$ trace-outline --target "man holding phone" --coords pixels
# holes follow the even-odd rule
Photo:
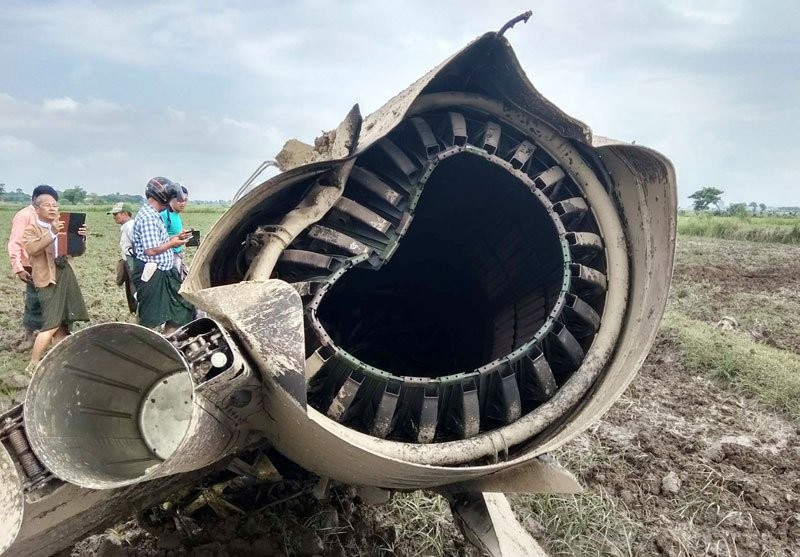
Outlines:
[[[174,265],[174,248],[185,245],[192,233],[188,231],[170,237],[159,213],[167,208],[169,201],[167,186],[174,190],[174,183],[165,177],[156,177],[148,181],[145,190],[146,201],[134,218],[134,265],[132,277],[137,290],[139,323],[144,327],[155,328],[164,325],[164,334],[169,334],[192,319],[194,314],[194,307],[180,296],[181,279]]]
[[[188,202],[188,190],[180,184],[176,182],[166,186],[168,202],[167,208],[159,213],[170,237],[181,234],[184,230],[181,215]],[[173,248],[174,256],[173,264],[182,280],[187,276],[188,270],[183,261],[184,245]]]

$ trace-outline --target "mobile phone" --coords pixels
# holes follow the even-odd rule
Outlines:
[[[192,229],[191,231],[192,235],[185,245],[189,247],[194,247],[199,246],[200,240],[200,231]]]

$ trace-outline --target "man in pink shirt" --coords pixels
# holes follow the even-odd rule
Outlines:
[[[42,324],[42,314],[36,289],[33,284],[29,259],[22,242],[23,231],[30,225],[36,223],[37,213],[32,204],[17,212],[13,218],[11,232],[8,243],[8,251],[12,269],[19,279],[26,283],[26,288],[23,319],[23,325],[25,332],[25,337],[24,341],[29,342],[33,340],[34,332],[40,329]],[[38,185],[32,193],[32,200],[40,195],[47,194],[58,200],[58,193],[50,185]]]

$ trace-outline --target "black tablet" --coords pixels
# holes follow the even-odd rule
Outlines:
[[[79,255],[83,253],[84,249],[84,238],[78,235],[78,231],[85,223],[86,217],[86,213],[70,212],[61,212],[59,218],[64,224],[63,234],[59,235],[58,240],[58,253],[62,255]]]

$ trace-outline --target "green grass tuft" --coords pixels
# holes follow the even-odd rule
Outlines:
[[[800,355],[778,349],[757,342],[739,331],[725,331],[703,322],[688,318],[674,311],[668,311],[662,324],[664,328],[674,331],[681,349],[680,355],[688,369],[723,381],[742,393],[753,396],[767,406],[787,413],[796,419],[800,417]]]
[[[577,555],[630,556],[635,554],[634,544],[643,526],[632,518],[621,501],[607,493],[602,487],[598,486],[595,491],[574,495],[543,494],[539,495],[516,495],[510,496],[511,503],[516,510],[522,523],[526,524],[532,519],[539,523],[539,540],[553,556],[561,555],[568,556]]]
[[[447,502],[441,495],[419,491],[408,493],[396,493],[387,505],[375,508],[382,524],[391,524],[394,529],[394,536],[376,549],[376,554],[383,555],[458,555],[459,551],[453,546],[453,538],[458,534]]]
[[[757,242],[792,244],[800,244],[800,218],[752,217],[744,218],[708,215],[681,215],[678,219],[678,231],[679,235],[711,237]]]

